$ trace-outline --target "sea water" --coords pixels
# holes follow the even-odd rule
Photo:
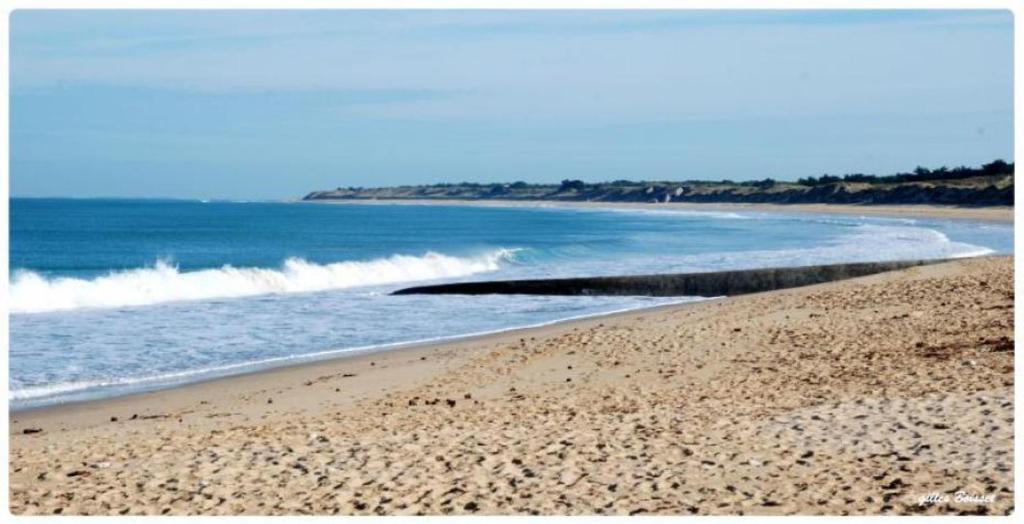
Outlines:
[[[531,278],[683,272],[859,261],[957,257],[1012,252],[1012,225],[969,221],[876,218],[792,213],[686,211],[668,208],[631,210],[560,208],[139,200],[11,199],[10,204],[10,400],[14,409],[126,394],[305,361],[492,332],[701,298],[390,295],[391,291],[411,285],[484,279]]]

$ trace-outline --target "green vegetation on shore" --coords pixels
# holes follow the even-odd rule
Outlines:
[[[373,188],[350,187],[324,191],[315,191],[305,196],[304,200],[415,199],[600,201],[611,202],[676,202],[805,204],[814,203],[849,204],[924,204],[970,206],[1013,206],[1014,164],[997,160],[976,168],[964,167],[931,169],[919,167],[912,172],[881,176],[856,173],[842,176],[828,175],[802,178],[794,182],[779,181],[772,178],[740,182],[728,180],[642,181],[617,180],[609,182],[587,183],[580,180],[564,180],[558,184],[532,184],[524,182],[482,184],[469,182]]]

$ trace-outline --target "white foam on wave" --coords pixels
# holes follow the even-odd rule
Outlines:
[[[798,249],[755,251],[741,253],[746,259],[756,261],[759,267],[771,267],[840,263],[924,259],[963,258],[993,254],[994,250],[986,247],[952,240],[942,232],[931,228],[899,224],[868,223],[855,225],[847,232],[820,246]]]
[[[296,258],[288,258],[280,268],[239,268],[228,265],[218,268],[183,272],[173,265],[160,260],[152,267],[119,271],[91,279],[64,277],[49,278],[32,271],[18,269],[13,276],[10,289],[10,313],[34,313],[91,308],[110,308],[148,305],[176,301],[243,297],[270,294],[296,293],[459,277],[498,270],[502,261],[511,259],[516,250],[498,249],[475,257],[456,257],[430,252],[420,256],[398,255],[380,259],[319,264]]]
[[[114,388],[144,390],[187,383],[208,378],[225,377],[292,364],[324,360],[345,355],[350,356],[424,344],[447,342],[526,329],[536,328],[571,321],[605,316],[656,307],[718,299],[722,297],[674,297],[657,299],[651,304],[636,305],[615,309],[561,317],[534,323],[460,334],[362,346],[338,348],[299,354],[261,359],[140,377],[131,377],[65,382],[47,385],[22,387],[8,391],[9,401],[23,403],[46,398],[69,401],[86,399],[90,396],[81,397],[77,395],[85,392]]]
[[[848,235],[837,240],[835,244],[825,249],[831,249],[839,255],[841,261],[849,260],[887,260],[921,258],[962,258],[987,255],[995,253],[993,249],[968,243],[952,241],[945,233],[931,228],[906,225],[860,224]]]
[[[772,267],[788,267],[824,264],[924,259],[962,258],[995,254],[995,250],[984,246],[952,240],[942,232],[931,228],[894,223],[873,223],[842,223],[849,226],[844,232],[821,244],[807,247],[779,249],[758,246],[753,238],[751,249],[701,253],[686,255],[651,255],[631,259],[627,262],[599,260],[555,268],[546,277],[601,276],[750,269]]]

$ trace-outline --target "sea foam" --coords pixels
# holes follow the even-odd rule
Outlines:
[[[448,278],[455,278],[499,270],[502,261],[511,260],[517,249],[498,249],[477,256],[459,257],[430,252],[421,256],[399,255],[367,261],[346,261],[319,265],[300,258],[289,258],[278,268],[235,267],[228,265],[218,268],[183,272],[165,261],[159,261],[152,267],[123,270],[91,279],[64,277],[48,278],[33,271],[19,269],[13,276],[10,289],[10,313],[36,313],[87,308],[111,308],[149,305],[174,301],[197,300],[318,291]]]

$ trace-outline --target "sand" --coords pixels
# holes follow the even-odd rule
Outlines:
[[[616,315],[464,341],[305,365],[113,400],[11,414],[10,509],[15,514],[349,514],[1005,514],[1013,509],[1013,270],[1010,256],[951,262],[822,285]]]
[[[325,200],[303,201],[307,203],[351,205],[449,205],[479,207],[628,209],[673,211],[728,212],[757,212],[811,214],[832,214],[856,216],[908,218],[924,218],[1012,223],[1014,219],[1014,208],[1009,206],[968,207],[929,205],[870,205],[836,204],[757,204],[735,203],[693,203],[683,202],[653,203],[527,200],[518,201],[508,200],[480,200],[410,199],[406,200]]]

